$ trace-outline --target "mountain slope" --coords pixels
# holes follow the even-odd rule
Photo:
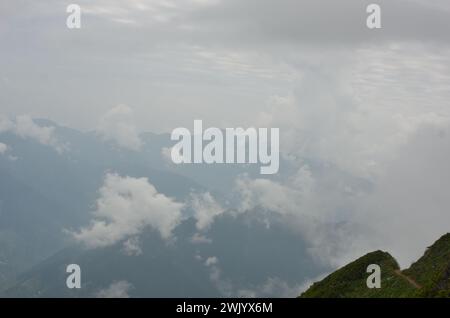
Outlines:
[[[395,273],[400,269],[395,259],[389,253],[381,251],[375,251],[362,257],[331,274],[321,281],[316,283],[309,288],[302,296],[308,298],[337,298],[360,297],[393,297],[398,296],[403,297],[412,296],[416,289],[407,281]],[[369,289],[366,285],[366,280],[368,276],[366,269],[371,264],[377,264],[380,266],[382,275],[381,289]]]
[[[147,228],[139,238],[140,254],[132,256],[124,252],[123,241],[113,246],[91,250],[75,247],[63,250],[18,277],[17,281],[2,289],[0,285],[0,297],[96,297],[100,292],[115,282],[127,282],[131,287],[127,294],[131,297],[213,297],[238,295],[240,290],[259,290],[268,277],[283,281],[303,282],[308,277],[316,276],[319,272],[327,269],[318,267],[306,252],[307,246],[290,233],[275,223],[268,229],[265,224],[256,222],[249,216],[220,216],[208,232],[209,243],[194,243],[190,240],[196,231],[195,219],[188,219],[175,229],[176,240],[169,242],[163,241],[157,232]],[[68,264],[78,264],[81,268],[81,290],[69,290],[66,286],[66,279],[68,275],[65,271]],[[280,259],[289,259],[289,262],[279,262]]]
[[[91,212],[98,197],[98,189],[102,186],[106,172],[115,172],[124,176],[146,177],[159,192],[182,201],[194,190],[203,191],[203,187],[188,178],[166,170],[161,170],[147,162],[146,153],[142,154],[115,148],[104,142],[93,134],[85,133],[59,126],[49,121],[36,120],[37,124],[43,127],[53,127],[58,140],[70,146],[70,150],[62,153],[31,138],[24,138],[10,132],[0,132],[0,141],[8,146],[8,156],[0,154],[0,290],[14,281],[19,273],[30,269],[69,244],[65,229],[77,229],[88,224],[92,216]]]
[[[115,246],[97,250],[85,250],[75,247],[65,249],[19,277],[16,284],[8,288],[4,293],[0,293],[1,297],[95,297],[104,290],[118,282],[126,282],[130,287],[126,293],[131,296],[164,297],[182,297],[188,295],[195,297],[207,295],[218,296],[217,292],[210,280],[203,264],[195,259],[194,255],[185,252],[179,248],[165,244],[156,233],[149,232],[141,240],[142,254],[134,256],[127,256],[119,246]],[[72,263],[77,264],[81,267],[82,282],[81,289],[67,289],[66,284],[66,266]]]
[[[450,232],[442,237],[426,250],[425,254],[416,262],[412,264],[410,268],[403,272],[423,286],[419,295],[425,297],[450,297]]]
[[[67,209],[50,200],[32,188],[18,180],[6,171],[3,171],[0,167],[0,286],[5,283],[21,271],[25,269],[32,264],[39,262],[48,257],[54,253],[64,245],[60,236],[62,219],[64,219],[64,213],[61,212]]]
[[[94,132],[82,132],[62,126],[48,120],[36,119],[34,123],[42,128],[50,128],[58,142],[68,146],[65,152],[57,152],[51,145],[33,138],[19,135],[13,131],[0,131],[0,141],[8,146],[7,155],[0,155],[0,296],[37,297],[92,297],[115,282],[127,282],[132,288],[127,292],[131,297],[196,296],[210,297],[218,295],[258,294],[262,291],[266,295],[295,295],[297,285],[329,268],[315,264],[307,252],[307,247],[301,236],[277,221],[277,216],[263,212],[270,221],[270,227],[259,219],[261,211],[251,211],[237,216],[228,212],[216,218],[209,228],[198,229],[192,217],[194,210],[187,204],[182,217],[188,219],[177,227],[176,242],[164,242],[148,229],[138,238],[143,252],[137,256],[124,254],[123,241],[104,249],[84,250],[73,246],[74,240],[65,230],[76,231],[89,225],[107,173],[116,173],[122,177],[147,178],[158,192],[181,202],[189,202],[191,194],[209,192],[222,206],[228,206],[238,199],[231,190],[238,175],[259,175],[259,167],[246,165],[173,165],[163,154],[162,150],[173,145],[169,134],[158,135],[150,133],[142,133],[142,149],[135,151],[120,147],[115,142],[106,141]],[[67,290],[65,267],[73,262],[82,266],[82,291]]]
[[[390,254],[381,251],[377,251],[370,253],[339,269],[321,281],[315,283],[305,292],[299,297],[306,298],[349,298],[353,297],[364,298],[391,298],[414,297],[450,297],[450,234],[446,234],[428,248],[424,255],[408,269],[401,271],[396,261]],[[378,264],[381,268],[381,288],[377,289],[369,289],[366,284],[366,280],[369,275],[366,270],[370,264]]]

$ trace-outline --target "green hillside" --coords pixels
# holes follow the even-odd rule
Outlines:
[[[424,297],[450,297],[450,234],[446,234],[428,248],[423,256],[408,269],[401,271],[396,261],[389,253],[381,251],[372,252],[339,269],[322,280],[313,284],[309,289],[299,297],[304,298],[389,298]],[[366,284],[367,277],[371,274],[366,273],[366,269],[371,264],[376,264],[380,266],[381,270],[381,288],[377,289],[369,289]]]
[[[419,294],[422,297],[450,297],[450,232],[442,237],[430,247],[426,251],[424,255],[416,262],[412,264],[410,268],[404,271],[404,273],[419,283],[422,287]]]

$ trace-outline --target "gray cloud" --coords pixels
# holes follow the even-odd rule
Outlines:
[[[403,266],[409,266],[411,262],[415,260],[438,238],[449,230],[450,220],[448,209],[450,202],[447,189],[449,188],[450,172],[448,161],[450,157],[450,125],[435,126],[431,125],[423,125],[409,140],[406,144],[399,148],[395,159],[386,168],[383,174],[377,181],[374,191],[362,198],[358,202],[359,213],[355,215],[355,221],[369,228],[368,232],[360,238],[368,244],[378,243],[378,246],[385,246],[397,257]]]
[[[284,0],[275,2],[266,0],[229,1],[155,1],[78,1],[85,10],[82,30],[68,31],[65,26],[66,6],[71,1],[10,1],[1,5],[6,26],[0,34],[4,47],[0,64],[4,81],[0,83],[0,100],[7,113],[28,113],[36,117],[49,117],[62,123],[84,129],[92,129],[104,113],[117,104],[133,105],[140,130],[167,131],[179,126],[186,126],[195,118],[201,117],[217,126],[234,125],[248,125],[249,119],[274,95],[287,95],[306,71],[313,71],[317,65],[331,64],[330,74],[343,59],[350,60],[356,49],[363,49],[383,52],[389,44],[411,42],[429,46],[436,56],[445,56],[448,49],[449,9],[443,1],[378,1],[383,9],[384,29],[371,32],[365,26],[365,7],[368,1],[302,1]],[[411,74],[403,74],[405,79]],[[409,48],[414,51],[417,45]]]
[[[441,9],[442,6],[449,7],[441,2],[440,6],[434,6],[433,2],[398,0],[392,1],[384,0],[376,1],[382,9],[383,28],[375,32],[366,28],[366,7],[374,1],[361,1],[355,0],[331,1],[327,0],[311,1],[286,0],[274,2],[269,0],[257,0],[243,1],[234,0],[222,2],[218,5],[193,13],[200,26],[209,26],[198,30],[212,30],[217,32],[219,38],[232,41],[237,40],[250,41],[251,44],[278,44],[307,43],[322,46],[355,44],[364,42],[383,41],[435,41],[448,43],[447,35],[450,27],[448,22],[449,12]]]
[[[404,155],[405,149],[411,149],[423,128],[445,132],[449,124],[450,112],[448,105],[449,65],[445,57],[422,45],[414,44],[396,44],[383,49],[362,49],[355,52],[353,59],[359,62],[345,60],[340,66],[326,64],[306,73],[290,95],[274,97],[255,119],[255,125],[282,127],[281,146],[285,159],[296,168],[298,179],[294,174],[274,180],[245,178],[238,181],[237,186],[242,211],[260,208],[276,212],[290,228],[295,230],[310,243],[310,252],[320,260],[334,266],[339,266],[371,250],[388,249],[406,266],[423,252],[426,246],[445,232],[449,222],[447,217],[441,213],[449,203],[445,201],[431,202],[426,197],[441,196],[438,187],[445,184],[436,174],[430,177],[427,167],[431,165],[445,174],[446,166],[432,161],[448,159],[445,142],[437,143],[429,132],[429,145],[424,152],[429,163],[424,161],[417,163],[415,158],[423,156],[419,147],[414,148],[417,154]],[[414,210],[405,195],[399,195],[406,189],[413,188],[412,184],[417,185],[424,192],[413,194],[422,204],[414,201]],[[417,225],[426,223],[425,231],[415,239],[409,239]],[[415,169],[403,174],[398,173],[415,162]],[[413,175],[418,179],[413,183],[410,179]],[[387,219],[391,226],[384,226]],[[388,177],[395,177],[395,182]]]
[[[132,150],[137,151],[141,150],[142,142],[134,123],[133,112],[131,108],[125,105],[119,105],[109,110],[105,115],[101,117],[96,131],[105,141],[112,141],[121,147]]]
[[[0,143],[0,154],[2,155],[6,153],[9,149],[9,146],[3,143]]]

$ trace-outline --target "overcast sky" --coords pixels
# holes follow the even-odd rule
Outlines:
[[[364,102],[374,102],[373,98],[382,98],[377,104],[386,105],[393,100],[408,104],[436,98],[448,99],[448,61],[450,4],[446,1],[408,0],[378,1],[382,8],[382,30],[370,30],[365,27],[367,1],[355,0],[331,1],[271,0],[180,0],[116,0],[76,1],[82,7],[82,29],[68,30],[65,23],[67,17],[66,6],[74,1],[50,1],[3,0],[0,5],[0,100],[2,113],[13,115],[26,113],[39,117],[47,117],[76,128],[93,129],[106,111],[120,104],[128,105],[135,113],[140,131],[171,131],[174,127],[191,125],[194,118],[201,118],[217,126],[253,125],[260,112],[267,110],[274,98],[290,96],[303,85],[305,74],[316,74],[351,88]],[[411,70],[401,69],[409,58]],[[389,70],[389,77],[379,72]]]
[[[191,127],[194,119],[202,119],[209,125],[221,127],[255,126],[281,128],[281,152],[294,158],[306,157],[333,165],[355,177],[368,179],[374,184],[374,191],[363,195],[356,189],[346,188],[349,202],[359,213],[352,216],[361,224],[374,223],[378,231],[390,219],[388,231],[367,237],[363,247],[351,250],[356,254],[367,248],[390,245],[406,264],[449,227],[449,200],[442,191],[448,188],[439,177],[450,176],[447,164],[450,153],[448,134],[450,112],[450,2],[446,0],[308,0],[128,0],[64,1],[1,0],[0,5],[0,113],[13,117],[22,114],[49,118],[59,123],[83,130],[97,129],[111,113],[131,115],[138,131],[169,132],[178,126]],[[299,178],[280,184],[259,183],[255,180],[241,183],[269,199],[275,190],[287,193],[282,208],[293,213],[294,207],[316,208],[314,214],[324,213],[320,218],[333,217],[343,200],[337,192],[327,192],[327,184],[339,185],[341,180],[324,179],[298,160]],[[366,7],[372,1],[382,7],[382,30],[369,30],[366,26]],[[66,29],[66,6],[73,1],[82,8],[82,28],[77,30]],[[311,183],[324,186],[313,190],[309,200],[298,201],[305,188],[310,189]],[[322,239],[343,242],[327,232],[324,238],[309,238],[318,242]],[[258,204],[273,206],[269,201]],[[398,185],[389,191],[391,184]]]

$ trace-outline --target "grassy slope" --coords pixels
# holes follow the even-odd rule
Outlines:
[[[321,281],[314,284],[299,297],[310,298],[317,298],[321,297],[332,298],[349,298],[354,297],[369,298],[384,297],[388,298],[405,297],[450,297],[450,234],[447,234],[442,237],[428,249],[422,257],[407,270],[402,271],[403,277],[394,271],[399,271],[399,267],[396,261],[390,254],[380,251],[376,251],[368,254],[345,266],[331,274]],[[381,266],[382,280],[381,289],[369,289],[366,285],[366,280],[369,274],[366,273],[366,267],[371,264],[377,264]],[[417,288],[404,277],[407,276],[415,281],[423,287]]]
[[[408,269],[404,271],[405,274],[414,279],[421,285],[420,296],[425,297],[450,297],[450,232],[442,237],[430,247],[426,251],[424,255]]]
[[[415,289],[406,281],[394,273],[399,267],[395,259],[388,253],[380,251],[375,251],[364,256],[338,270],[331,274],[321,281],[316,283],[305,292],[301,297],[310,298],[324,297],[329,298],[366,297],[393,297],[397,295],[402,295],[405,297],[411,296],[415,293]],[[366,273],[366,269],[371,264],[376,264],[380,265],[382,274],[381,289],[367,289],[366,280],[369,274]]]

